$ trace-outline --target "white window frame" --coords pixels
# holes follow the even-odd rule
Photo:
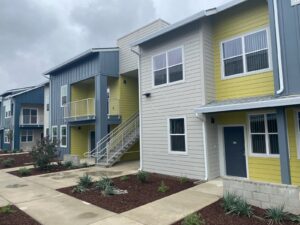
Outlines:
[[[270,32],[270,28],[268,27],[264,27],[264,28],[256,30],[233,37],[229,39],[223,40],[220,43],[220,55],[221,75],[221,80],[226,80],[244,76],[253,75],[261,73],[265,73],[273,70],[272,58],[271,39]],[[243,66],[244,72],[242,73],[232,75],[228,76],[225,76],[224,58],[223,45],[225,43],[239,38],[243,39],[242,40],[242,48]],[[246,73],[247,68],[247,64],[246,55],[252,53],[258,52],[263,50],[268,50],[268,63],[269,67],[264,69],[247,72]],[[262,31],[266,31],[267,35],[267,48],[258,50],[256,51],[246,53],[245,50],[245,45],[244,40],[246,36],[257,33]]]
[[[8,133],[10,130],[9,129],[5,129],[3,133],[4,137],[4,143],[6,144],[10,144],[9,138],[8,137]]]
[[[300,118],[299,118],[298,114],[300,113],[300,109],[296,109],[298,110],[295,110],[295,132],[296,136],[297,152],[297,159],[299,159],[300,161],[300,131],[299,122],[298,122]]]
[[[271,152],[269,140],[269,134],[277,134],[279,140],[279,133],[269,133],[268,129],[267,118],[267,114],[276,114],[276,112],[274,111],[266,111],[262,112],[252,113],[248,114],[248,136],[249,142],[248,140],[249,146],[249,155],[255,157],[261,157],[274,158],[278,158],[280,157],[280,153],[276,154],[271,154]],[[250,117],[257,115],[263,115],[264,117],[265,132],[263,133],[254,133],[252,134],[265,135],[266,153],[255,153],[253,152],[252,143],[252,139],[251,126]],[[277,125],[278,127],[278,124]]]
[[[23,143],[30,143],[34,141],[34,134],[33,130],[21,130],[20,133],[20,141]],[[28,141],[28,136],[29,138],[28,131],[32,131],[32,141]],[[26,137],[26,141],[22,141],[22,136],[25,136]],[[25,132],[25,135],[22,135],[23,132]]]
[[[67,138],[68,136],[67,125],[61,125],[60,128],[60,140],[59,138],[60,142],[60,147],[65,148],[67,147]],[[66,136],[65,134],[66,140],[66,145],[63,145],[62,142],[63,135],[62,134],[62,129],[65,128],[66,130]]]
[[[173,48],[152,56],[152,88],[158,88],[172,85],[184,82],[185,80],[185,65],[184,50],[184,46],[179,46],[174,48]],[[171,68],[178,65],[180,65],[182,64],[182,74],[183,72],[182,80],[175,81],[173,82],[169,82],[169,68]],[[176,64],[171,66],[169,66],[168,57],[168,52],[170,52],[177,49],[181,49],[182,57],[182,63]],[[154,69],[154,58],[163,54],[164,54],[166,55],[166,67],[161,69],[157,70]],[[155,85],[155,72],[163,69],[166,69],[166,82],[165,84]]]
[[[167,119],[167,123],[168,145],[168,152],[169,154],[182,155],[188,155],[188,150],[187,133],[187,121],[186,116],[177,116],[175,117],[170,117]],[[177,135],[181,136],[184,135],[185,137],[185,150],[184,152],[176,151],[171,150],[171,135],[175,136]],[[184,125],[185,133],[183,134],[171,134],[170,131],[170,121],[173,119],[183,119],[184,121]]]
[[[66,97],[67,100],[68,92],[68,86],[66,85],[62,85],[60,91],[60,101],[61,107],[64,107],[66,105],[62,103],[64,102],[62,101],[63,97]],[[63,95],[63,91],[65,88],[66,95]]]
[[[38,117],[39,112],[38,108],[34,108],[26,107],[24,108],[22,108],[22,124],[26,124],[24,122],[24,110],[30,110],[30,112],[29,116],[30,120],[28,124],[29,125],[35,125],[39,124],[39,115]],[[37,114],[36,113],[37,118],[36,119],[36,123],[32,123],[32,117],[31,119],[32,113],[31,115],[31,110],[36,110]]]
[[[57,138],[59,137],[58,134],[58,126],[56,125],[54,126],[52,126],[51,133],[51,139],[53,142],[53,136],[54,138],[53,132],[54,134],[53,130],[56,129],[57,133],[56,131],[57,135],[54,137],[56,137],[56,141],[60,140]]]
[[[3,103],[3,105],[5,109],[4,113],[4,117],[5,119],[13,117],[12,116],[12,102],[9,98],[8,100],[4,100]],[[7,104],[9,104],[10,110],[7,110]]]

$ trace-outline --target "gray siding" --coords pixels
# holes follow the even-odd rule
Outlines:
[[[156,20],[150,24],[143,27],[131,33],[130,33],[123,37],[119,39],[118,40],[117,44],[120,49],[120,74],[122,74],[135,70],[137,70],[137,63],[138,59],[136,55],[131,51],[131,49],[130,45],[135,41],[153,33],[159,30],[168,25],[169,24],[162,20]]]
[[[286,0],[282,1],[278,1],[279,21],[282,52],[283,72],[285,88],[284,95],[300,94],[300,88],[299,84],[300,80],[300,40],[300,5],[291,6],[291,0]],[[269,0],[269,9],[271,24],[270,22],[272,38],[273,63],[274,67],[275,85],[276,90],[280,89],[279,88],[279,84],[278,65],[277,55],[275,27],[275,22],[273,7],[273,0]]]
[[[141,69],[141,75],[140,80],[142,93],[151,92],[151,98],[141,97],[141,104],[142,110],[141,114],[142,130],[141,134],[142,142],[142,152],[143,170],[178,176],[187,176],[192,178],[201,179],[205,179],[204,139],[203,138],[203,122],[195,116],[194,109],[202,103],[202,91],[203,69],[201,64],[202,60],[201,30],[199,22],[188,25],[183,28],[163,37],[155,42],[142,46]],[[177,84],[164,87],[152,88],[152,56],[162,52],[180,46],[184,46],[184,51],[185,81]],[[187,129],[188,155],[177,155],[168,153],[168,117],[185,116],[187,120]]]

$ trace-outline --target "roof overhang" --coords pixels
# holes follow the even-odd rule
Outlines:
[[[217,7],[201,11],[185,19],[164,28],[159,31],[145,37],[136,41],[131,44],[131,48],[145,43],[160,36],[177,29],[202,18],[214,15],[233,7],[244,2],[249,1],[247,0],[233,0],[229,2],[221,5]]]
[[[287,106],[300,105],[300,96],[290,96],[286,97],[282,97],[265,99],[258,100],[253,98],[253,101],[249,101],[239,102],[238,100],[234,102],[230,103],[226,103],[222,104],[222,102],[209,104],[203,106],[195,109],[196,114],[197,113],[204,113],[202,114],[211,113],[223,112],[234,111],[247,110],[252,109],[269,108],[274,107]]]
[[[45,75],[49,75],[54,72],[66,66],[79,60],[95,53],[102,52],[108,52],[115,51],[119,51],[119,48],[117,47],[113,47],[111,48],[92,48],[70,59],[54,67],[43,73]]]

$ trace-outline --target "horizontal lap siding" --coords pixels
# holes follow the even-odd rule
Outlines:
[[[142,111],[141,115],[142,125],[142,155],[143,169],[148,171],[178,176],[187,176],[192,178],[201,179],[205,179],[205,165],[203,141],[202,121],[195,116],[194,109],[202,103],[202,75],[201,61],[202,53],[200,25],[198,24],[191,29],[176,32],[176,35],[172,35],[164,41],[160,41],[150,47],[142,48],[141,67],[141,93],[151,92],[151,98],[142,97]],[[152,88],[152,56],[162,52],[180,46],[184,46],[185,72],[185,81],[180,83],[164,87]],[[176,155],[168,153],[168,117],[186,116],[187,130],[187,141],[188,155]]]
[[[219,100],[257,96],[270,95],[274,94],[274,83],[273,72],[267,72],[251,75],[224,80],[221,79],[221,69],[222,67],[221,62],[220,43],[225,40],[238,36],[244,33],[251,32],[269,25],[268,8],[266,1],[261,1],[253,0],[255,1],[250,1],[216,16],[214,24],[214,43],[215,73],[216,95],[216,99]]]

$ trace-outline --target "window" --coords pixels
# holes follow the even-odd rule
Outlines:
[[[4,102],[3,100],[3,105],[5,109],[5,118],[10,118],[12,115],[12,105],[11,100],[5,100]]]
[[[37,124],[37,109],[33,109],[25,108],[21,111],[23,111],[23,124]]]
[[[4,129],[4,143],[9,144],[10,142],[10,136],[9,138],[10,134],[10,130],[6,129],[5,131]]]
[[[242,36],[228,41],[222,42],[222,50],[223,72],[223,76],[224,78],[236,75],[241,75],[257,71],[265,70],[270,68],[270,59],[268,39],[268,33],[267,29],[260,31]]]
[[[67,126],[65,125],[61,125],[60,128],[60,146],[63,147],[67,147]]]
[[[46,128],[46,137],[49,137],[49,128]]]
[[[22,130],[21,133],[21,142],[32,142],[33,140],[33,131],[31,130]]]
[[[171,50],[161,54],[153,57],[153,70],[154,82],[154,86],[157,86],[183,80],[183,49],[181,48],[177,48],[172,50]]]
[[[275,113],[272,113],[268,114],[264,114],[250,115],[249,120],[250,118],[250,129],[252,153],[257,154],[274,155],[278,155],[279,153],[278,134],[276,114]]]
[[[52,129],[52,135],[51,133],[52,137],[52,140],[55,144],[58,140],[58,133],[57,126],[53,126]]]
[[[186,135],[185,118],[171,118],[173,119],[169,119],[169,148],[171,152],[184,153],[186,153],[187,148],[186,147]]]
[[[65,86],[61,86],[61,107],[63,107],[67,102],[67,85],[63,85]]]

